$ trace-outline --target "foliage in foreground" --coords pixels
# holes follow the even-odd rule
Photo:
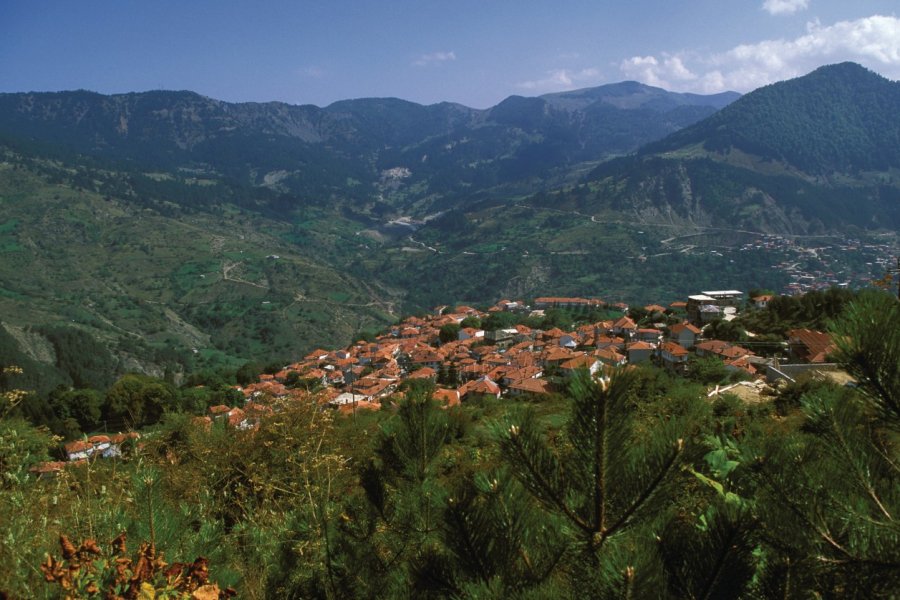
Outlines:
[[[86,539],[77,547],[64,535],[60,535],[61,560],[49,555],[40,568],[47,582],[58,586],[67,597],[72,599],[103,597],[109,600],[127,600],[151,598],[206,600],[217,600],[235,596],[232,589],[220,590],[218,585],[209,583],[208,559],[200,556],[191,563],[166,563],[152,542],[142,543],[137,551],[130,556],[127,550],[127,535],[123,533],[111,542],[111,551],[105,554],[95,540]]]
[[[841,597],[890,598],[900,588],[900,414],[896,410],[900,309],[889,296],[862,296],[834,324],[840,357],[858,387],[838,387],[826,382],[791,387],[777,409],[726,397],[710,405],[699,386],[650,369],[614,373],[608,380],[582,374],[571,380],[563,400],[496,401],[484,398],[449,411],[435,405],[427,386],[410,386],[405,399],[391,410],[334,418],[310,400],[284,404],[257,432],[198,426],[188,416],[168,415],[136,459],[96,462],[69,469],[56,480],[31,480],[22,466],[9,460],[19,447],[38,456],[50,437],[38,435],[25,423],[4,418],[3,465],[18,465],[0,490],[0,589],[15,597],[59,597],[44,581],[41,564],[57,575],[56,539],[61,532],[78,539],[111,539],[125,530],[132,539],[148,539],[174,556],[206,556],[219,589],[234,586],[241,598],[423,598],[663,597],[663,598]]]

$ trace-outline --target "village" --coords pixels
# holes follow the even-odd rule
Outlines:
[[[537,297],[532,304],[504,299],[484,311],[467,306],[437,306],[430,315],[408,317],[371,341],[360,341],[340,350],[317,349],[275,373],[261,375],[259,381],[241,388],[247,403],[243,408],[211,407],[206,420],[224,419],[237,428],[253,427],[261,414],[266,414],[268,399],[288,397],[294,389],[317,390],[318,403],[347,414],[360,410],[379,410],[394,399],[404,381],[419,379],[435,384],[434,398],[445,406],[455,406],[475,396],[538,398],[561,390],[561,382],[581,368],[595,374],[604,369],[651,363],[680,374],[685,372],[692,356],[718,358],[737,383],[759,387],[782,380],[793,381],[797,374],[811,369],[826,372],[835,369],[827,360],[832,344],[828,333],[803,329],[789,331],[781,357],[764,357],[738,344],[704,336],[704,327],[715,320],[732,320],[747,303],[741,291],[706,291],[667,306],[647,305],[640,310],[653,325],[644,327],[628,314],[630,307],[620,304],[610,306],[598,299],[555,297]],[[478,325],[499,312],[538,318],[549,309],[581,310],[604,307],[622,316],[579,326],[572,331],[535,329],[522,325],[485,331]],[[751,298],[748,305],[755,309],[764,308],[773,295]]]
[[[784,278],[782,294],[795,295],[815,290],[825,290],[831,287],[854,288],[868,285],[890,268],[897,253],[897,240],[891,237],[873,238],[862,240],[852,235],[827,239],[806,239],[794,236],[769,234],[732,248],[721,248],[726,257],[733,251],[750,254],[761,252],[772,258],[772,270],[782,274]]]
[[[827,361],[833,344],[827,333],[805,329],[790,330],[775,356],[760,356],[752,350],[753,342],[735,343],[704,335],[712,322],[733,320],[742,310],[762,310],[774,296],[762,295],[747,299],[740,290],[705,291],[665,306],[653,304],[635,309],[621,303],[609,304],[599,299],[567,297],[538,297],[531,303],[502,299],[485,311],[468,306],[438,306],[428,315],[407,317],[370,341],[361,340],[338,350],[317,349],[274,373],[264,373],[252,384],[236,387],[245,398],[242,406],[215,405],[192,422],[206,428],[217,422],[238,430],[255,429],[263,417],[273,413],[278,400],[315,401],[323,408],[346,414],[386,408],[399,399],[405,381],[422,379],[434,385],[433,397],[443,408],[456,406],[478,397],[535,399],[564,390],[566,379],[582,368],[593,374],[650,363],[678,374],[685,374],[692,359],[706,358],[721,361],[731,385],[712,387],[708,396],[729,392],[759,401],[781,382],[792,382],[803,372],[834,373],[837,367]],[[540,318],[556,308],[573,313],[602,310],[617,317],[577,326],[572,330],[531,328],[523,324],[486,330],[480,326],[493,318],[512,322]],[[99,457],[118,457],[125,442],[140,444],[137,432],[110,436],[96,435],[64,445],[69,464]],[[38,476],[58,473],[66,462],[41,463],[32,469]]]

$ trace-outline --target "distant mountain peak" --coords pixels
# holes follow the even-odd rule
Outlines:
[[[873,75],[883,79],[884,78],[880,75],[855,62],[849,61],[839,63],[835,63],[821,66],[810,73],[810,75],[814,74],[841,73],[849,73],[862,75],[867,74]]]
[[[673,92],[657,87],[631,80],[569,91],[546,94],[538,97],[556,107],[568,110],[582,110],[595,103],[599,102],[627,110],[643,108],[664,112],[682,106],[701,106],[721,109],[740,97],[739,93],[730,91],[717,94],[707,95]]]

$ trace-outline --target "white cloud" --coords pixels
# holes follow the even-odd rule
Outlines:
[[[900,19],[892,16],[876,16],[850,21],[841,21],[829,26],[823,26],[817,22],[808,23],[806,34],[790,40],[778,39],[740,45],[721,53],[705,55],[690,52],[632,57],[620,62],[620,69],[627,77],[671,90],[710,93],[728,90],[745,92],[770,83],[802,75],[822,65],[846,61],[858,62],[892,79],[900,79]]]
[[[423,67],[432,64],[438,64],[443,62],[456,60],[456,56],[454,51],[447,52],[436,52],[422,55],[412,63],[415,66]]]
[[[622,62],[620,68],[631,78],[636,79],[648,85],[673,89],[674,82],[693,82],[699,77],[689,70],[682,57],[664,54],[661,60],[653,56],[633,57]]]
[[[809,0],[764,0],[762,7],[765,11],[772,15],[792,14],[801,10],[807,9],[809,4]]]
[[[566,91],[595,82],[599,79],[600,71],[595,68],[587,68],[575,71],[567,69],[558,69],[547,72],[547,77],[539,79],[524,81],[516,84],[516,87],[527,90],[544,92],[555,91]]]

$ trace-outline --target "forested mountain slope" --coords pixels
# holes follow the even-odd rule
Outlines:
[[[900,221],[900,122],[895,118],[900,106],[900,85],[850,62],[820,68],[806,76],[760,88],[746,95],[709,118],[642,148],[636,155],[601,165],[586,178],[594,192],[572,201],[586,211],[626,214],[636,221],[694,225],[726,225],[764,232],[804,234],[833,233],[852,227],[862,229],[897,229]]]
[[[249,185],[269,187],[295,196],[295,203],[346,201],[357,204],[384,200],[402,210],[423,199],[426,206],[461,200],[478,191],[497,186],[526,184],[532,189],[553,172],[627,153],[707,116],[738,96],[734,93],[705,96],[677,94],[631,82],[536,98],[510,97],[494,107],[482,111],[447,102],[426,106],[391,98],[345,100],[324,108],[273,103],[225,103],[190,92],[159,91],[108,96],[87,92],[0,94],[0,136],[61,155],[76,154],[158,170],[186,169],[228,177]],[[396,185],[385,188],[385,170],[403,169],[404,194],[396,194]]]

